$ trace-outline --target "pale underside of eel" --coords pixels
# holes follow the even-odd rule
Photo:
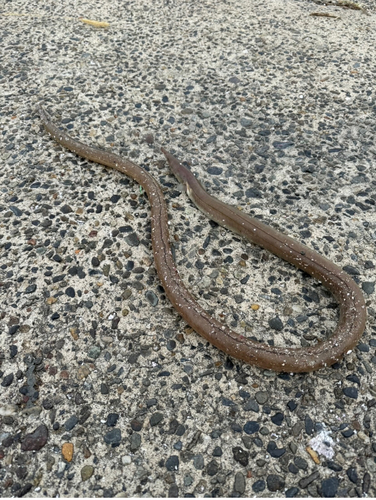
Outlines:
[[[237,333],[218,321],[203,309],[187,289],[177,271],[169,243],[168,215],[164,196],[158,182],[146,171],[134,163],[115,154],[79,142],[57,127],[43,108],[39,106],[39,112],[44,126],[49,133],[59,144],[80,156],[92,161],[117,170],[132,178],[143,187],[147,195],[151,209],[151,233],[154,259],[156,268],[166,294],[176,310],[193,329],[212,344],[229,355],[261,368],[287,372],[307,372],[331,365],[355,347],[364,330],[366,318],[366,308],[363,296],[358,286],[350,276],[336,265],[321,255],[295,240],[211,196],[206,192],[195,176],[172,155],[162,148],[172,171],[182,184],[193,203],[205,214],[214,221],[285,260],[319,280],[335,297],[339,304],[339,320],[334,332],[329,338],[310,347],[298,348],[272,346],[249,339]]]

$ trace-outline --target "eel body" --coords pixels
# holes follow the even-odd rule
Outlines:
[[[59,144],[80,156],[121,172],[132,178],[144,188],[151,206],[151,234],[155,266],[167,296],[176,310],[193,329],[212,344],[229,355],[261,368],[287,372],[308,372],[332,365],[355,347],[364,330],[366,318],[366,308],[363,296],[357,284],[349,275],[332,262],[299,242],[209,195],[192,173],[171,154],[162,148],[173,173],[184,186],[189,197],[198,208],[211,219],[262,247],[316,278],[334,295],[339,304],[339,320],[334,332],[327,340],[318,342],[315,346],[296,348],[272,346],[249,339],[227,327],[204,310],[187,289],[177,271],[169,243],[168,215],[164,196],[158,182],[146,171],[134,163],[115,154],[85,144],[74,139],[55,125],[45,110],[39,105],[39,113],[46,130]]]

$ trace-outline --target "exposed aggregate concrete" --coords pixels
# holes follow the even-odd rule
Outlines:
[[[376,496],[375,384],[376,356],[375,286],[376,195],[375,156],[376,115],[375,88],[376,13],[372,0],[363,1],[361,11],[333,2],[294,0],[150,1],[59,3],[13,0],[1,6],[0,57],[0,395],[0,496],[237,497]],[[61,149],[43,130],[35,107],[42,101],[57,123],[75,137],[130,158],[154,174],[165,192],[171,218],[171,237],[180,274],[199,301],[216,317],[243,334],[278,345],[307,346],[330,334],[338,321],[335,300],[312,278],[207,220],[182,193],[158,148],[162,145],[188,163],[210,193],[302,241],[343,267],[361,286],[367,302],[368,322],[359,346],[331,368],[310,374],[281,374],[260,370],[229,358],[205,342],[177,316],[166,299],[152,263],[148,200],[134,181]],[[79,17],[111,23],[108,29],[99,29],[79,21]]]

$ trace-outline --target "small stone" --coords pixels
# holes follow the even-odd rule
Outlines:
[[[204,457],[200,454],[196,455],[195,455],[193,459],[193,463],[194,467],[198,470],[202,470],[204,467]]]
[[[3,379],[1,383],[1,386],[5,387],[9,387],[12,383],[14,379],[14,374],[12,373],[9,374],[3,377]]]
[[[219,466],[216,460],[212,460],[208,465],[206,469],[208,475],[210,476],[214,476],[218,473],[219,467]]]
[[[131,426],[132,430],[139,432],[142,428],[143,424],[143,422],[136,419],[133,419],[131,422]]]
[[[310,416],[308,415],[306,415],[305,420],[305,429],[307,434],[310,435],[312,434],[314,429],[314,425],[312,420]]]
[[[130,455],[126,455],[122,457],[122,464],[125,465],[130,465],[132,460],[131,461],[131,457]]]
[[[245,476],[240,472],[239,472],[235,474],[234,489],[237,493],[242,494],[245,492],[246,483]]]
[[[348,397],[353,399],[357,399],[358,397],[358,390],[354,387],[346,387],[348,388],[344,388],[343,391],[344,395]]]
[[[243,409],[246,411],[252,411],[256,413],[260,412],[259,411],[259,406],[256,400],[254,399],[250,399],[246,401],[247,402],[243,405]]]
[[[274,458],[279,458],[285,454],[286,450],[285,448],[278,448],[275,442],[274,441],[270,441],[267,447],[267,452]]]
[[[355,484],[357,484],[358,480],[358,476],[357,471],[355,468],[351,467],[347,469],[346,473],[351,482],[352,482]]]
[[[339,483],[338,479],[336,477],[332,477],[322,481],[321,488],[321,492],[323,497],[326,498],[330,498],[335,497],[336,494],[338,489]]]
[[[277,331],[282,331],[284,326],[283,323],[279,317],[274,317],[269,320],[268,323],[270,327],[271,328]]]
[[[91,346],[89,350],[87,355],[91,358],[96,359],[100,356],[101,350],[102,349],[98,346]]]
[[[256,391],[255,397],[256,401],[261,405],[263,405],[268,401],[269,397],[269,393],[266,391],[258,391],[257,393]]]
[[[178,471],[179,467],[179,457],[174,455],[172,456],[171,456],[166,460],[166,464],[165,465],[168,471]]]
[[[283,413],[279,413],[281,412],[277,413],[273,416],[272,415],[271,420],[275,425],[280,426],[281,426],[284,419],[284,417]]]
[[[109,427],[113,427],[116,425],[119,418],[119,415],[115,413],[110,413],[109,415],[108,413],[106,424]]]
[[[132,452],[136,452],[134,451],[138,450],[141,445],[141,438],[140,434],[136,433],[134,433],[131,435],[130,442],[130,451]]]
[[[90,465],[85,465],[81,470],[81,475],[82,481],[84,481],[88,480],[92,476],[94,471],[94,467]]]
[[[240,463],[241,465],[246,466],[248,465],[249,458],[249,453],[241,448],[241,447],[236,446],[238,447],[233,447],[232,449],[234,460]]]
[[[108,444],[113,446],[114,447],[119,446],[119,445],[121,441],[121,431],[118,427],[113,429],[104,435],[104,441]]]
[[[255,493],[259,493],[265,490],[266,485],[264,480],[258,480],[252,485],[252,489]]]
[[[63,457],[67,462],[71,462],[73,457],[74,449],[74,445],[71,443],[64,443],[62,446],[62,453]]]
[[[243,429],[246,434],[250,435],[255,433],[259,431],[260,426],[258,422],[254,421],[249,421],[244,425]]]
[[[282,489],[285,487],[285,483],[284,479],[280,476],[275,474],[271,474],[267,476],[267,484],[268,490],[274,492]]]
[[[311,483],[320,477],[319,473],[320,472],[316,471],[314,472],[308,476],[302,478],[299,482],[299,487],[303,489],[307,488]]]
[[[150,424],[151,426],[155,426],[159,424],[163,419],[164,417],[162,413],[157,412],[153,414],[150,419]]]
[[[73,415],[65,422],[64,426],[67,431],[69,431],[73,429],[77,424],[79,420],[75,415]]]
[[[285,494],[286,498],[291,498],[296,497],[299,492],[299,488],[295,487],[293,487],[286,490]]]
[[[22,442],[21,447],[21,451],[39,451],[43,447],[44,447],[47,441],[48,437],[48,428],[43,424],[36,428],[34,432],[26,435]]]

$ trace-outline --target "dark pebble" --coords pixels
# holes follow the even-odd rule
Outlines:
[[[9,206],[10,209],[16,217],[20,217],[23,213],[18,207],[14,206]]]
[[[269,320],[268,323],[270,327],[271,328],[277,331],[282,331],[283,329],[283,323],[279,317],[274,317]]]
[[[33,284],[31,285],[30,285],[26,288],[24,293],[28,293],[27,294],[35,292],[37,288],[37,285]]]
[[[256,413],[257,413],[260,411],[259,406],[256,400],[252,399],[250,399],[246,401],[247,402],[243,405],[243,409],[246,411],[252,411]]]
[[[119,445],[121,441],[121,431],[119,428],[115,428],[110,431],[104,435],[104,441],[108,444],[113,446],[114,447]]]
[[[19,497],[19,498],[22,497],[31,490],[32,486],[32,483],[26,483],[25,485],[18,489],[14,492],[14,496]]]
[[[306,460],[301,457],[295,457],[294,462],[294,463],[299,469],[303,470],[307,470],[308,466],[308,464]]]
[[[368,295],[372,295],[375,291],[375,282],[363,282],[362,285],[362,290]]]
[[[303,489],[307,488],[311,483],[320,477],[319,473],[320,472],[316,471],[311,474],[310,475],[303,478],[299,481],[299,487]]]
[[[355,431],[352,429],[348,429],[348,430],[341,432],[342,436],[346,438],[348,438],[352,436],[353,436]]]
[[[249,421],[244,425],[243,429],[246,434],[250,435],[255,433],[259,431],[260,426],[258,422],[254,421]]]
[[[204,458],[202,454],[197,454],[199,455],[195,455],[193,459],[193,464],[196,470],[202,470],[203,469],[205,464],[204,462]]]
[[[287,404],[287,408],[288,407],[290,411],[294,411],[296,409],[298,405],[297,404],[294,400],[290,400]]]
[[[342,466],[341,466],[335,462],[329,461],[327,463],[328,468],[336,472],[339,472],[343,470]]]
[[[68,205],[63,205],[60,209],[61,212],[65,214],[67,214],[73,212],[73,209]]]
[[[312,420],[310,416],[308,415],[306,415],[305,420],[305,430],[308,435],[310,435],[312,434],[314,429],[314,425]]]
[[[157,412],[153,414],[150,419],[150,424],[151,426],[155,426],[159,424],[163,419],[164,417],[162,413]]]
[[[284,421],[284,417],[283,413],[279,413],[281,412],[275,414],[275,415],[271,417],[271,421],[276,425],[278,426],[282,425],[283,419]]]
[[[148,301],[152,307],[156,307],[158,304],[159,300],[155,293],[152,291],[147,291],[145,294],[145,296]]]
[[[1,383],[1,386],[5,387],[9,387],[12,383],[14,379],[14,374],[12,373],[9,374],[3,377],[3,379]]]
[[[212,454],[214,456],[219,457],[223,455],[223,452],[221,447],[220,446],[216,446],[213,451]]]
[[[179,467],[179,460],[178,456],[174,455],[171,455],[166,461],[165,465],[168,471],[178,471]]]
[[[132,232],[134,233],[131,233],[126,236],[125,235],[125,240],[127,243],[129,245],[133,247],[139,246],[140,242],[138,237],[136,233]]]
[[[43,424],[36,428],[34,432],[26,435],[22,442],[21,447],[21,451],[39,451],[43,447],[44,447],[47,441],[48,437],[48,428]]]
[[[219,469],[219,466],[216,460],[212,460],[207,466],[206,471],[209,476],[215,476],[217,473]]]
[[[371,483],[371,477],[369,473],[367,472],[366,472],[363,477],[362,488],[362,492],[363,494],[367,494],[369,490]]]
[[[137,451],[141,445],[141,438],[140,434],[136,433],[133,433],[130,438],[130,451],[133,452]]]
[[[336,494],[338,489],[339,483],[338,479],[335,477],[334,477],[323,480],[321,486],[321,493],[324,498],[328,498],[335,497]]]
[[[255,493],[259,493],[265,490],[266,485],[264,480],[258,480],[252,485],[252,489]]]
[[[350,481],[354,483],[355,484],[357,484],[358,480],[358,476],[357,471],[355,468],[351,467],[347,469],[346,473]]]
[[[271,474],[267,476],[267,484],[268,490],[274,492],[280,490],[281,490],[285,487],[285,483],[284,479],[280,476],[275,474]]]
[[[286,490],[285,494],[286,498],[291,498],[296,497],[296,496],[299,492],[300,491],[299,488],[295,487],[293,487]]]
[[[143,424],[144,423],[136,419],[135,419],[131,421],[131,426],[132,430],[136,431],[140,431],[142,428]]]
[[[176,483],[174,483],[169,487],[168,494],[168,498],[178,498],[179,496],[179,491],[178,487]]]
[[[109,415],[108,413],[106,424],[109,427],[114,427],[116,424],[119,418],[119,415],[115,413],[110,413]]]
[[[279,449],[274,441],[270,441],[268,444],[267,448],[267,452],[274,458],[279,458],[283,455],[285,454],[286,450],[285,448],[281,448]]]
[[[242,465],[245,466],[249,465],[248,464],[249,458],[249,453],[241,448],[241,447],[236,446],[238,447],[233,447],[232,450],[235,461],[236,461]]]
[[[358,397],[358,390],[354,387],[346,387],[348,388],[344,388],[343,391],[344,395],[348,397],[353,399],[357,399]]]
[[[66,295],[72,298],[76,297],[75,296],[75,291],[73,287],[68,287],[65,291]]]
[[[65,422],[64,426],[67,431],[69,431],[73,429],[77,424],[79,420],[75,415],[73,415]]]

